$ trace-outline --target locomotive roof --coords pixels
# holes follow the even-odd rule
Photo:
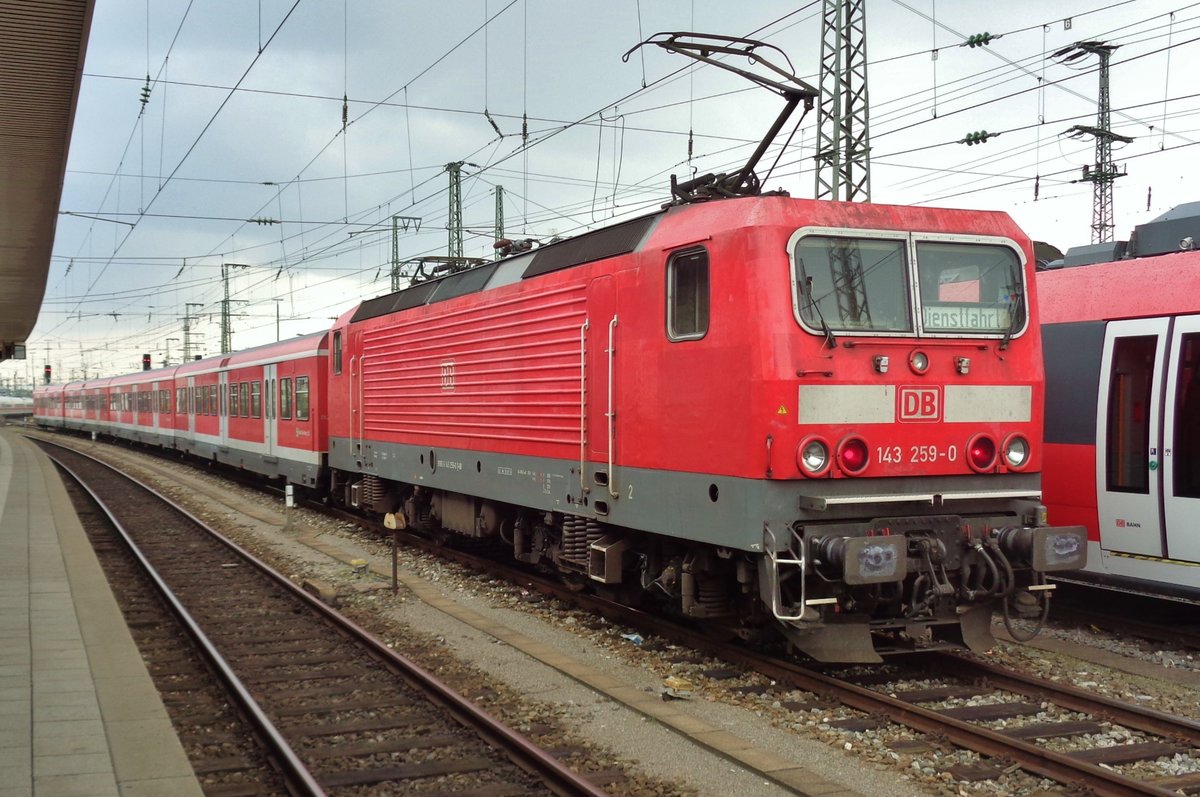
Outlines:
[[[540,247],[535,250],[438,278],[416,284],[402,290],[362,302],[349,320],[353,323],[426,304],[431,304],[564,269],[636,251],[648,237],[666,211],[659,212]]]
[[[1018,241],[1026,239],[1007,214],[1001,212],[796,199],[780,195],[733,198],[674,206],[628,221],[551,244],[501,260],[423,282],[363,302],[349,313],[349,324],[442,301],[640,250],[660,230],[668,240],[663,246],[673,247],[698,242],[718,231],[758,226],[796,227],[809,225],[869,230],[919,230],[925,232],[1008,236]]]

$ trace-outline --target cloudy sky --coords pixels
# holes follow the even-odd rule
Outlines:
[[[447,163],[462,161],[466,255],[491,256],[496,186],[503,186],[506,234],[543,239],[583,231],[653,209],[666,199],[669,175],[737,168],[775,118],[781,99],[734,76],[648,47],[622,62],[622,53],[654,32],[691,30],[762,39],[786,53],[797,75],[816,85],[820,53],[820,3],[617,0],[605,4],[544,0],[455,0],[434,4],[363,0],[99,0],[93,23],[45,302],[29,344],[31,360],[0,365],[0,380],[39,375],[48,351],[56,379],[136,370],[142,351],[178,362],[189,315],[193,354],[218,352],[222,263],[229,264],[235,349],[268,342],[283,337],[319,330],[357,301],[389,290],[393,215],[410,219],[397,239],[400,260],[447,253]],[[873,202],[1007,210],[1032,237],[1062,247],[1089,243],[1093,186],[1075,181],[1094,158],[1094,142],[1067,134],[1073,125],[1094,125],[1098,79],[1094,55],[1065,65],[1051,55],[1078,40],[1120,44],[1111,61],[1112,128],[1134,141],[1114,148],[1117,164],[1129,173],[1115,183],[1116,237],[1180,203],[1197,200],[1192,173],[1200,158],[1200,96],[1194,87],[1200,59],[1200,5],[1141,0],[1087,1],[869,0],[867,14]],[[765,183],[803,198],[814,196],[815,112],[809,115]],[[977,147],[955,143],[981,129],[1000,135]],[[966,37],[987,32],[995,39],[986,47],[963,47]]]

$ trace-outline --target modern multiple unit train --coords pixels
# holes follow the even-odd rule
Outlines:
[[[747,636],[773,634],[820,661],[879,661],[872,631],[988,647],[994,608],[1036,614],[1048,601],[1044,573],[1082,567],[1086,553],[1084,525],[1048,527],[1042,499],[1043,371],[1030,242],[1003,213],[802,200],[775,194],[676,203],[654,214],[364,301],[320,334],[158,370],[42,388],[36,398],[38,422],[171,448],[292,482],[399,526],[495,541],[519,560],[588,585]]]
[[[1200,203],[1189,203],[1137,228],[1129,241],[1071,249],[1061,268],[1039,272],[1036,283],[1041,303],[1047,378],[1045,470],[1046,501],[1052,520],[1087,526],[1089,554],[1086,570],[1069,577],[1107,586],[1200,601],[1200,253],[1193,248],[1200,239]]]

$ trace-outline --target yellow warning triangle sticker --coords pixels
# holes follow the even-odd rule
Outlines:
[[[777,415],[787,415],[788,413],[787,409],[785,405],[780,405],[777,411]]]

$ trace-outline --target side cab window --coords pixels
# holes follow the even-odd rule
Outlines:
[[[666,274],[667,290],[667,333],[670,340],[675,341],[700,339],[707,333],[709,326],[710,293],[709,274],[709,260],[707,250],[700,248],[674,253],[668,261]]]
[[[333,374],[342,374],[342,333],[340,329],[333,332],[331,364],[332,363]]]

